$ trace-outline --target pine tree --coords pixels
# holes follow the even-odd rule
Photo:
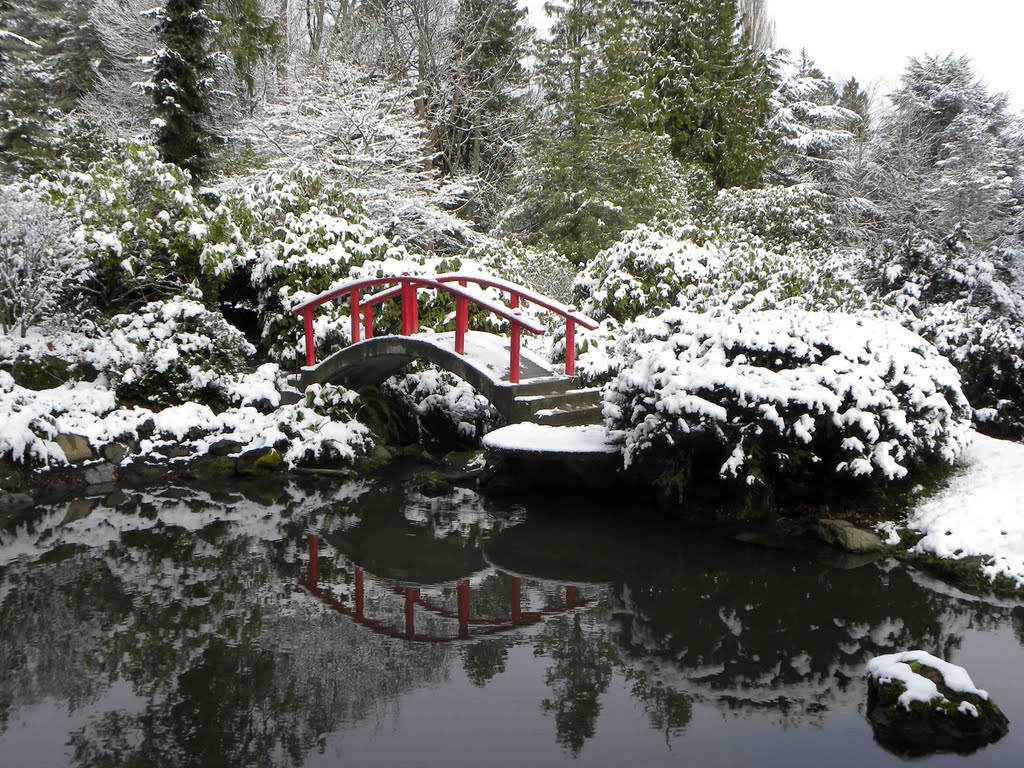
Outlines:
[[[167,0],[165,6],[149,13],[156,21],[154,28],[164,46],[147,60],[149,79],[143,86],[153,100],[155,116],[153,122],[162,159],[190,171],[197,181],[207,173],[217,138],[210,127],[215,91],[214,78],[223,56],[210,50],[219,26],[206,14],[204,0]]]
[[[757,185],[773,159],[774,141],[767,124],[771,116],[772,77],[766,56],[743,42],[736,0],[615,0],[608,10],[603,73],[609,89],[620,94],[618,114],[624,125],[670,136],[673,153],[680,161],[704,167],[719,187]]]
[[[810,183],[829,195],[841,195],[846,189],[846,181],[852,171],[850,153],[854,132],[861,122],[859,115],[839,105],[840,96],[835,84],[819,70],[806,53],[802,52],[798,60],[792,65],[785,56],[779,59],[777,71],[778,86],[774,96],[775,113],[771,123],[780,138],[780,152],[773,171],[785,184]]]
[[[60,119],[76,107],[81,96],[92,87],[102,58],[95,30],[89,23],[88,14],[94,0],[16,0],[3,4],[3,26],[9,33],[0,37],[0,163],[9,170],[24,174],[40,170],[58,153],[56,145],[60,139],[56,132]]]
[[[854,135],[859,139],[864,139],[868,136],[870,129],[870,96],[863,89],[856,78],[852,77],[845,83],[838,104],[842,107],[852,112],[858,116],[859,120],[852,128]]]
[[[977,248],[984,249],[1001,242],[1022,210],[1016,183],[1024,158],[1019,125],[1009,108],[1005,94],[993,94],[979,81],[968,58],[949,56],[912,59],[899,89],[891,96],[894,108],[882,124],[873,166],[876,170],[872,181],[890,236],[899,238],[910,228],[940,243],[956,232],[964,229]]]
[[[238,94],[244,111],[251,115],[257,100],[257,71],[261,62],[270,62],[276,55],[277,49],[283,42],[277,19],[265,13],[263,0],[211,0],[211,14],[219,24],[217,43],[227,52],[233,74],[241,87],[242,93]]]

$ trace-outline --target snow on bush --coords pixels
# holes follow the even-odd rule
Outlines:
[[[203,403],[185,402],[157,411],[146,408],[119,405],[115,392],[98,383],[77,383],[37,392],[17,386],[9,374],[0,370],[0,458],[40,466],[66,464],[66,458],[55,437],[60,434],[82,435],[96,449],[116,441],[126,446],[131,459],[160,460],[160,448],[167,446],[183,447],[192,456],[204,455],[214,443],[226,439],[237,441],[243,450],[271,447],[279,451],[288,465],[312,462],[350,463],[373,448],[374,439],[370,430],[353,416],[358,395],[341,387],[311,387],[304,401],[266,413],[250,404],[228,408],[218,413]]]
[[[950,464],[959,457],[967,441],[970,413],[955,370],[932,345],[893,321],[790,309],[743,314],[697,314],[676,309],[655,318],[643,318],[628,327],[617,348],[625,365],[605,392],[605,415],[608,426],[628,430],[624,451],[628,465],[655,477],[665,492],[680,502],[714,484],[707,481],[717,476],[721,486],[732,489],[744,504],[808,498],[822,499],[839,488],[836,479],[847,478],[857,487],[886,485],[937,462]]]
[[[476,446],[485,433],[499,422],[500,416],[491,404],[468,384],[451,373],[431,366],[390,379],[385,383],[385,392],[415,417],[419,442],[447,450]]]
[[[960,229],[940,244],[918,233],[901,244],[889,242],[875,258],[876,276],[872,282],[883,294],[884,303],[896,309],[905,325],[931,341],[960,370],[966,396],[974,408],[978,429],[990,435],[1024,438],[1024,340],[1024,291],[1021,284],[1020,254],[997,248],[979,254],[967,233]]]
[[[830,310],[861,308],[869,301],[844,257],[824,253],[817,249],[826,242],[823,230],[827,219],[809,206],[801,206],[794,192],[774,190],[743,191],[727,190],[719,194],[720,206],[710,224],[700,224],[689,218],[643,225],[633,230],[587,265],[573,286],[585,314],[625,321],[660,307],[680,306],[697,312],[720,308],[736,311],[787,307]]]
[[[396,247],[363,212],[359,204],[351,198],[334,198],[297,213],[287,211],[269,239],[258,247],[252,266],[252,283],[259,296],[261,335],[273,358],[282,362],[294,362],[301,359],[301,320],[290,313],[291,308],[350,278],[354,267],[366,261],[390,259],[405,261],[409,258],[404,248]],[[348,341],[347,303],[336,306],[328,304],[320,308],[315,315],[317,343],[328,347]]]
[[[177,404],[187,400],[209,403],[226,402],[234,378],[243,372],[247,357],[256,352],[240,332],[228,324],[220,314],[209,310],[193,298],[175,297],[165,301],[151,302],[136,313],[118,315],[112,319],[111,340],[118,353],[105,361],[104,370],[113,382],[119,397],[127,401],[161,407]]]
[[[61,170],[49,178],[35,176],[24,186],[56,207],[63,209],[75,225],[74,238],[77,249],[92,262],[92,292],[103,309],[126,309],[149,300],[179,293],[185,285],[195,282],[201,286],[208,299],[213,299],[233,265],[224,253],[244,250],[228,220],[229,213],[211,192],[200,194],[193,188],[189,174],[174,165],[160,161],[155,147],[125,142],[108,157],[90,165],[86,171]]]
[[[920,317],[912,317],[907,324],[934,344],[958,369],[963,380],[963,390],[974,409],[974,418],[980,432],[1001,437],[1024,438],[1024,333],[1020,324],[1007,317],[993,317],[987,312],[960,301],[928,307],[920,312]]]
[[[29,328],[42,320],[63,314],[75,291],[88,276],[89,262],[77,252],[71,237],[70,225],[57,209],[23,192],[7,187],[0,189],[0,329],[5,335],[16,330],[24,339]]]

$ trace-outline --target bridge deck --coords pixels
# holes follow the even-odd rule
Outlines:
[[[467,331],[465,339],[465,360],[497,383],[508,383],[510,379],[510,342],[508,338],[485,332]],[[522,349],[520,360],[520,383],[532,379],[560,376],[544,359],[526,349]],[[455,353],[455,332],[436,333],[423,333],[410,337],[422,342],[429,343],[448,352]]]

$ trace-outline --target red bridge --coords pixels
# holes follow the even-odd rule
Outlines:
[[[344,383],[354,388],[382,382],[413,361],[426,361],[449,371],[467,381],[496,407],[508,422],[531,420],[549,424],[577,424],[598,421],[600,412],[597,390],[577,390],[575,379],[575,334],[577,326],[595,330],[598,323],[569,306],[517,284],[496,278],[470,274],[445,274],[431,277],[407,275],[356,280],[337,286],[291,309],[303,319],[307,363],[295,383],[300,391],[315,383]],[[522,333],[545,334],[545,327],[521,312],[523,302],[543,309],[564,321],[566,351],[564,373],[556,371],[547,361],[523,348]],[[313,313],[322,305],[347,298],[350,306],[350,345],[317,362]],[[421,331],[419,320],[420,291],[442,292],[455,297],[454,331]],[[375,335],[374,309],[389,300],[401,302],[401,329],[399,334]],[[469,329],[469,307],[473,305],[509,323],[509,337]],[[509,303],[495,302],[468,287],[472,285],[499,290]]]

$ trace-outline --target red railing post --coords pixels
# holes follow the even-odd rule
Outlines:
[[[355,567],[355,609],[357,618],[362,619],[364,615],[364,575],[362,567]]]
[[[305,338],[306,366],[314,366],[316,363],[312,311],[312,307],[303,313],[304,330]]]
[[[518,575],[511,578],[511,606],[512,620],[514,625],[519,625],[521,618],[521,579]]]
[[[565,372],[567,376],[575,376],[575,321],[571,318],[567,318],[565,340],[566,345],[565,360]]]
[[[415,602],[419,595],[419,588],[408,587],[405,592],[405,633],[407,638],[412,639],[415,633]]]
[[[509,382],[515,384],[519,383],[520,377],[520,358],[521,330],[519,325],[515,320],[511,324],[510,359],[510,363]],[[519,311],[515,313],[519,316]]]
[[[514,309],[519,308],[520,304],[520,298],[519,294],[515,292],[510,292],[510,307]]]
[[[575,586],[567,586],[565,590],[565,594],[566,606],[568,609],[572,609],[576,607],[577,590]]]
[[[456,316],[455,349],[456,353],[461,355],[465,353],[465,337],[468,330],[468,303],[466,298],[461,296],[456,296]]]
[[[318,579],[318,535],[312,533],[309,538],[309,553],[308,576],[308,582],[310,586],[316,586]]]
[[[408,277],[408,273],[404,273],[400,281],[401,301],[401,335],[409,335],[409,318],[411,301],[409,291],[409,286],[405,279]]]
[[[411,326],[410,333],[414,334],[419,331],[418,310],[418,285],[414,282],[410,284],[411,299],[410,326]]]
[[[469,638],[470,598],[470,583],[468,579],[464,579],[458,582],[457,593],[458,615],[459,638]]]
[[[360,299],[359,288],[354,288],[350,294],[350,309],[351,331],[351,343],[354,344],[360,342]]]
[[[402,306],[402,335],[410,335],[415,334],[418,330],[418,290],[415,282],[413,282],[407,274],[402,276],[401,300]]]
[[[366,305],[363,309],[363,335],[365,339],[369,339],[373,338],[373,305]]]

